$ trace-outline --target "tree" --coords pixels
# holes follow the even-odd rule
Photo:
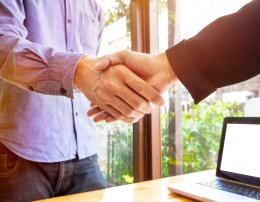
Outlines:
[[[107,12],[106,13],[106,26],[113,23],[119,19],[125,16],[129,16],[129,2],[128,4],[126,0],[115,0],[113,1],[117,4],[114,6],[109,8]]]
[[[231,116],[236,116],[234,117],[242,116],[243,114],[239,107],[239,104],[235,102],[231,102],[227,103],[219,101],[212,103],[204,101],[197,105],[193,104],[192,103],[191,108],[188,112],[184,112],[182,116],[182,120],[183,148],[183,169],[184,173],[188,173],[198,171],[215,168],[219,146],[222,125],[224,117]],[[163,138],[163,156],[167,155],[170,147],[169,134],[167,128],[163,128],[164,133],[162,134]],[[164,176],[168,176],[169,172],[170,164],[175,165],[176,163],[171,155],[163,158],[163,170]],[[165,121],[163,122],[168,122],[168,118],[165,114],[164,117]],[[166,127],[170,127],[167,124]],[[173,113],[171,117],[174,115]]]

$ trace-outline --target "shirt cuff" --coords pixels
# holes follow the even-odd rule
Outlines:
[[[57,52],[59,53],[55,53],[53,60],[50,66],[50,86],[49,90],[50,90],[49,94],[58,95],[62,95],[71,98],[73,98],[73,85],[74,75],[78,64],[80,60],[84,55],[82,54],[75,53]],[[58,82],[51,82],[53,81],[60,81]]]
[[[203,74],[200,70],[199,66],[196,64],[187,46],[187,42],[188,41],[184,40],[172,47],[165,51],[170,64],[173,69],[174,72],[183,85],[184,85],[194,99],[194,103],[197,104],[217,89],[216,88],[212,83],[211,84],[208,80]]]

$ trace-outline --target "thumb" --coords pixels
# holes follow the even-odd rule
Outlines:
[[[111,63],[110,59],[108,58],[110,57],[104,56],[99,58],[97,63],[95,64],[94,69],[98,71],[103,71],[107,69],[109,66],[110,68]]]

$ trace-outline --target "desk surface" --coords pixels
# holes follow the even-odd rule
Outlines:
[[[148,181],[115,187],[109,188],[102,190],[95,191],[77,194],[59,197],[49,199],[45,200],[40,200],[45,202],[180,202],[185,201],[183,202],[188,202],[195,201],[171,193],[168,191],[167,186],[170,183],[186,180],[192,179],[201,178],[214,175],[215,170],[208,170],[210,171],[205,171],[189,174],[172,177],[163,178],[161,179]]]

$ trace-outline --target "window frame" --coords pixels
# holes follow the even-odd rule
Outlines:
[[[161,154],[161,140],[160,117],[160,109],[156,106],[151,115],[147,115],[137,123],[133,124],[133,165],[134,181],[139,182],[147,180],[157,179],[162,177]],[[134,51],[146,53],[158,53],[159,47],[158,24],[158,0],[131,0],[130,7],[131,31],[132,50]]]

